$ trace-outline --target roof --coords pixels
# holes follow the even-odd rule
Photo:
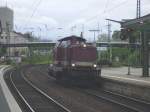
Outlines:
[[[139,25],[139,22],[144,22],[146,23],[142,25],[144,25],[150,22],[150,14],[148,14],[144,16],[137,19],[138,18],[134,19],[131,19],[128,21],[123,22],[122,25],[124,27],[126,27],[130,25],[133,25],[136,27],[138,26],[136,26],[135,25],[137,25],[135,24]],[[141,25],[140,24],[140,26],[141,26]]]
[[[21,36],[25,38],[24,34],[23,34],[19,32],[13,31],[13,33],[14,33]]]
[[[81,41],[86,41],[86,39],[73,35],[72,36],[66,37],[59,40],[57,41],[65,41],[75,39]]]
[[[25,39],[29,40],[29,38],[24,34],[23,34],[20,32],[13,31],[13,33]]]

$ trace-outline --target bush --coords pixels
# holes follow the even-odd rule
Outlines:
[[[138,51],[134,51],[131,55],[130,53],[129,60],[130,63],[128,63],[132,66],[137,66],[135,67],[140,66],[141,66],[140,53]]]
[[[24,64],[48,64],[52,62],[51,55],[43,55],[45,56],[41,55],[32,55],[32,56],[25,58],[22,59],[22,60]]]
[[[139,66],[141,65],[140,56],[140,52],[137,50],[132,49],[132,51],[127,48],[112,48],[112,66],[117,66],[128,65],[128,62],[130,62],[129,64],[132,66]],[[101,54],[99,58],[98,56],[98,62],[103,62],[105,60],[109,61],[109,49],[106,51],[101,51],[100,54]],[[116,57],[118,57],[118,60],[116,60]]]

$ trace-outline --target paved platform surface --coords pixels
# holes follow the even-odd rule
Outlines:
[[[1,65],[0,68],[0,112],[22,112],[19,106],[16,101],[12,95],[5,82],[3,77],[5,70],[6,70],[11,67],[6,65]]]
[[[102,68],[102,77],[103,77],[116,80],[127,82],[131,83],[135,83],[145,85],[149,85],[150,87],[150,77],[142,77],[142,68],[131,68],[130,71],[131,69],[131,73],[130,75],[126,75],[128,74],[128,67],[124,67],[114,68],[107,67],[109,68]]]
[[[1,86],[0,87],[0,112],[11,112],[7,102],[3,93]]]
[[[10,112],[10,109],[5,97],[3,90],[1,86],[2,81],[1,83],[0,81],[0,112]],[[2,66],[4,65],[0,66],[0,73],[1,71],[4,66]],[[2,75],[1,73],[0,75]]]

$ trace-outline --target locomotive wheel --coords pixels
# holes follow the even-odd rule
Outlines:
[[[56,72],[56,80],[58,80],[58,81],[62,79],[62,73],[60,72]]]
[[[65,79],[65,75],[64,71],[60,71],[62,72],[56,72],[56,79],[59,80],[64,80]]]

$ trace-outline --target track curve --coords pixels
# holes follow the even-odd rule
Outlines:
[[[137,101],[132,101],[132,99],[128,98],[124,98],[121,96],[109,93],[105,91],[99,91],[94,88],[92,89],[86,89],[82,88],[82,90],[75,87],[67,86],[67,87],[58,83],[47,74],[47,66],[40,65],[36,66],[31,66],[24,69],[20,71],[21,70],[17,70],[11,75],[12,79],[17,87],[23,94],[24,99],[29,103],[30,107],[28,105],[28,109],[33,110],[37,112],[48,112],[52,107],[51,107],[45,102],[47,104],[41,103],[41,100],[37,101],[40,103],[35,104],[36,100],[38,100],[36,96],[36,93],[32,92],[34,95],[32,100],[30,96],[32,94],[28,90],[24,84],[22,85],[21,83],[24,83],[29,86],[40,95],[43,94],[44,100],[43,98],[44,101],[54,99],[54,103],[49,105],[53,106],[54,111],[55,112],[65,112],[63,111],[70,112],[149,112],[149,104],[145,105],[144,102],[137,103]],[[59,107],[55,107],[57,103],[60,106],[62,110],[58,110],[54,109]],[[55,101],[57,102],[54,106],[53,104],[56,102]],[[24,94],[28,94],[25,97]],[[62,104],[64,105],[62,107],[61,103]],[[27,112],[31,112],[29,111],[24,111]],[[28,91],[27,93],[24,91]],[[31,106],[32,109],[30,109]],[[90,91],[93,90],[95,91]]]
[[[13,88],[17,93],[18,94],[22,101],[21,103],[25,103],[23,104],[27,106],[24,107],[24,111],[31,112],[50,112],[48,111],[57,112],[71,112],[70,110],[66,108],[62,105],[60,104],[45,93],[41,90],[35,86],[30,82],[26,79],[22,73],[17,71],[14,71],[7,74],[7,81],[9,77],[9,79],[11,83],[11,87],[13,87]]]

